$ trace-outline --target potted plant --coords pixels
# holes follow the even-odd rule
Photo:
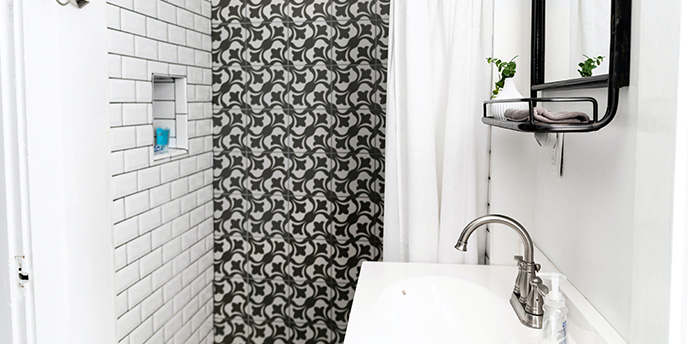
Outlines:
[[[590,57],[584,54],[583,56],[587,59],[577,65],[581,68],[577,70],[582,77],[589,77],[593,75],[592,71],[596,68],[603,62],[604,56]]]
[[[497,82],[495,82],[495,87],[491,95],[491,99],[520,99],[525,97],[519,93],[512,78],[515,76],[517,66],[515,60],[518,56],[514,56],[510,61],[504,61],[498,58],[488,57],[486,62],[491,65],[494,64],[497,68],[499,74],[499,78]],[[509,103],[494,103],[490,105],[491,115],[492,117],[503,120],[507,120],[504,114],[507,109],[528,109],[529,107],[528,103],[524,102],[511,102]]]
[[[506,80],[514,77],[516,73],[516,68],[517,66],[515,60],[519,55],[515,55],[510,61],[503,61],[500,59],[489,57],[487,59],[487,64],[494,64],[497,68],[500,74],[500,78],[495,84],[495,88],[492,92],[491,99],[494,99],[500,92],[504,88]]]

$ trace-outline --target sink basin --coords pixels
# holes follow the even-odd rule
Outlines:
[[[514,336],[516,324],[511,320],[513,316],[510,304],[487,289],[474,283],[456,278],[430,276],[414,278],[401,281],[385,289],[377,299],[376,309],[388,333],[396,342],[431,343],[509,343]],[[499,331],[487,331],[494,327],[499,327]]]
[[[365,262],[362,267],[343,344],[427,344],[461,343],[540,344],[540,331],[523,326],[509,303],[517,271],[516,266],[499,266],[376,262]],[[626,342],[570,283],[566,282],[560,288],[567,299],[569,344],[621,344]],[[542,255],[538,254],[538,262],[542,264],[543,271],[557,271]]]

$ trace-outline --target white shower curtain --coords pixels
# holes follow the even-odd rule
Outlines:
[[[482,101],[490,95],[490,68],[484,59],[490,55],[492,38],[492,1],[468,0],[393,0],[392,6],[388,95],[384,234],[384,260],[437,263],[478,263],[485,236],[474,236],[469,241],[469,252],[465,254],[456,251],[453,247],[462,228],[472,219],[487,210],[487,157],[488,127],[480,123],[482,112]]]

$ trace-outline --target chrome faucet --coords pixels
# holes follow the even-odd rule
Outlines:
[[[517,262],[518,272],[510,302],[521,322],[526,326],[533,328],[542,328],[543,318],[543,309],[544,297],[548,292],[547,288],[536,274],[540,269],[540,265],[535,263],[533,258],[534,254],[534,250],[532,240],[529,234],[523,226],[515,220],[507,216],[494,214],[479,217],[469,223],[462,231],[455,246],[457,250],[466,252],[468,239],[474,231],[483,225],[492,223],[503,224],[515,230],[519,236],[524,246],[524,255],[513,257]]]

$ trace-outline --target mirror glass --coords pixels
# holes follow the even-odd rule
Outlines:
[[[584,74],[588,74],[589,66],[596,66],[591,71],[592,76],[608,74],[609,68],[609,61],[611,13],[611,0],[550,0],[546,2],[545,51],[545,81],[550,82],[584,77],[578,70],[582,70]],[[584,54],[591,58],[603,57],[601,63],[595,60],[589,61],[586,67],[580,68],[578,64],[587,60]]]

